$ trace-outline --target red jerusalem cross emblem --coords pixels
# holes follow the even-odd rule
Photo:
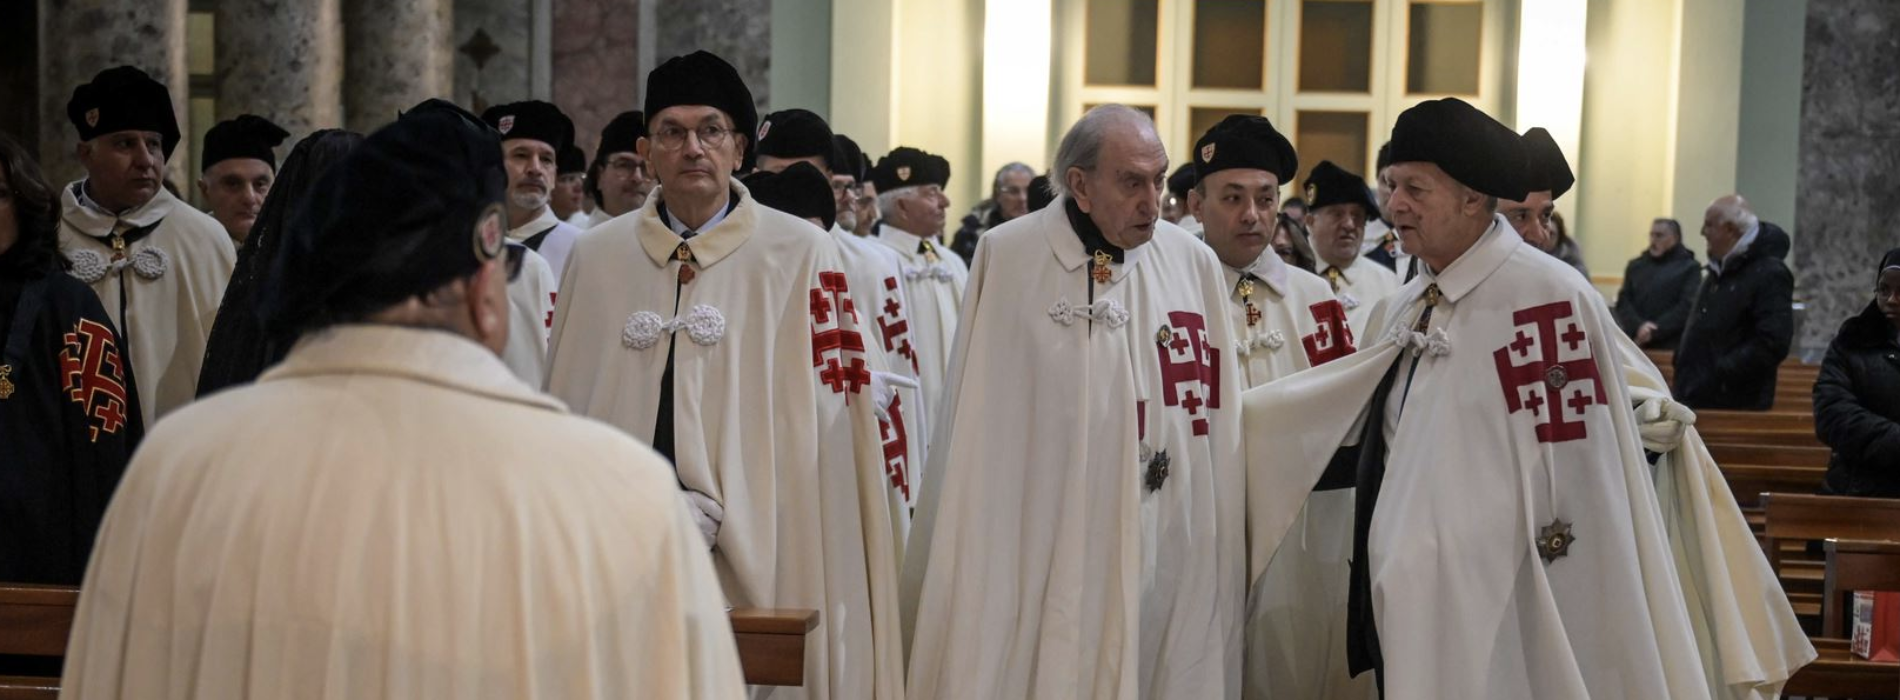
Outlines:
[[[1342,305],[1337,299],[1328,299],[1310,306],[1309,310],[1317,325],[1316,332],[1302,337],[1302,343],[1310,365],[1316,367],[1351,354],[1355,351],[1353,337]]]
[[[808,291],[812,324],[814,367],[819,369],[819,379],[836,393],[858,394],[870,381],[870,373],[864,356],[865,346],[862,336],[855,330],[856,309],[849,295],[846,277],[842,272],[820,272],[819,286]]]
[[[1583,420],[1585,410],[1592,405],[1602,405],[1607,401],[1599,371],[1591,352],[1587,337],[1575,317],[1571,302],[1564,301],[1513,311],[1512,319],[1516,328],[1514,340],[1494,352],[1494,359],[1509,412],[1514,413],[1527,408],[1538,421],[1535,434],[1540,442],[1553,443],[1584,439],[1588,435]]]
[[[1204,318],[1200,314],[1183,311],[1173,311],[1168,314],[1170,325],[1164,330],[1169,336],[1160,342],[1158,353],[1165,406],[1183,408],[1192,420],[1192,429],[1195,436],[1207,436],[1209,423],[1207,409],[1219,409],[1220,405],[1219,349],[1208,344]]]
[[[899,300],[899,288],[897,278],[892,276],[884,278],[883,284],[886,292],[886,298],[880,313],[876,319],[879,335],[887,352],[894,352],[908,361],[914,374],[919,371],[914,351],[908,339],[908,323],[903,313],[903,308]]]
[[[96,443],[101,433],[116,434],[126,421],[128,408],[121,356],[115,345],[114,335],[109,327],[82,317],[71,332],[65,333],[59,362],[62,385],[70,400],[80,405],[89,422],[89,439]]]
[[[879,420],[879,425],[884,464],[887,477],[906,505],[912,504],[912,500],[908,478],[908,437],[904,419],[901,413],[901,397],[893,397],[887,411],[891,420]]]

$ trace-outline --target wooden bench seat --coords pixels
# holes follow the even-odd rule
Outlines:
[[[1900,664],[1872,662],[1854,657],[1849,650],[1848,640],[1835,638],[1811,638],[1819,656],[1817,660],[1797,671],[1784,689],[1784,696],[1843,698],[1858,698],[1864,700],[1892,700],[1900,697]]]

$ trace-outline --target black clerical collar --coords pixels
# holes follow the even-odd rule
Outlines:
[[[1125,250],[1108,241],[1090,217],[1080,209],[1073,199],[1065,199],[1064,206],[1069,222],[1083,244],[1086,254],[1092,258],[1097,251],[1106,252],[1115,263],[1124,263]]]

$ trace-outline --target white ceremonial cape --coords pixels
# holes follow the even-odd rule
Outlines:
[[[587,214],[585,225],[578,226],[584,231],[596,227],[613,219],[614,217],[606,212],[603,208],[597,206],[593,211]]]
[[[579,229],[583,231],[592,225],[590,220],[593,212],[582,209],[576,211],[571,215],[562,221]]]
[[[1153,240],[1127,252],[1107,285],[1090,281],[1090,258],[1058,199],[1048,207],[993,228],[978,241],[971,288],[904,570],[911,695],[924,700],[1068,698],[1103,700],[1237,698],[1244,575],[1243,503],[1232,347],[1218,260],[1206,246],[1174,225],[1158,221]],[[1167,455],[1167,470],[1161,473],[1146,453]]]
[[[1312,492],[1282,547],[1249,591],[1244,663],[1244,696],[1251,700],[1302,699],[1363,699],[1376,696],[1371,677],[1350,678],[1345,658],[1346,609],[1353,527],[1354,490],[1349,487]],[[1234,329],[1243,378],[1240,388],[1249,388],[1351,355],[1355,347],[1344,309],[1325,280],[1312,273],[1288,266],[1269,248],[1244,271],[1224,266],[1230,323]],[[1239,292],[1242,273],[1253,274],[1252,313]]]
[[[81,185],[76,181],[61,190],[61,217],[58,234],[61,251],[74,264],[72,274],[92,286],[121,334],[120,339],[131,363],[145,425],[151,426],[162,416],[194,399],[200,370],[213,322],[235,263],[236,248],[221,224],[162,189],[148,203],[115,216],[81,204],[74,193]],[[150,233],[127,243],[123,260],[114,262],[111,235],[157,224]]]
[[[559,403],[516,380],[489,350],[443,331],[364,325],[336,327],[308,337],[254,384],[225,391],[173,414],[148,434],[108,510],[85,578],[66,658],[62,697],[87,699],[386,698],[515,699],[738,698],[744,690],[727,616],[701,539],[675,492],[670,468],[652,451],[608,427],[570,415]]]
[[[1340,278],[1336,293],[1347,313],[1348,321],[1357,337],[1367,337],[1372,312],[1377,303],[1398,290],[1402,281],[1402,277],[1374,261],[1358,256],[1351,265],[1340,270]],[[1322,278],[1332,265],[1319,261]]]
[[[502,356],[503,361],[518,378],[537,389],[544,385],[549,331],[552,321],[558,284],[548,262],[537,253],[531,250],[525,252],[519,277],[507,284],[510,329]]]
[[[918,366],[918,376],[927,412],[937,410],[945,394],[945,374],[959,322],[961,304],[969,276],[965,263],[935,236],[929,240],[934,249],[934,262],[920,249],[927,240],[884,222],[878,228],[878,240],[896,252],[902,261],[903,287],[910,324],[910,335]]]
[[[1677,447],[1662,453],[1654,468],[1657,494],[1708,682],[1719,700],[1774,700],[1793,673],[1817,657],[1762,549],[1698,431],[1687,426]],[[1625,334],[1615,335],[1632,401],[1671,400],[1668,385],[1652,362]]]
[[[554,275],[557,285],[565,269],[567,259],[582,229],[557,218],[549,207],[543,206],[540,215],[535,219],[521,226],[510,229],[506,234],[509,241],[527,244],[545,259]]]
[[[870,239],[859,237],[834,225],[829,232],[839,246],[840,260],[854,296],[863,306],[861,317],[874,369],[914,379],[918,376],[915,353],[910,341],[908,313],[902,286],[902,261],[893,250]],[[889,420],[877,420],[893,518],[894,543],[899,547],[899,563],[910,524],[910,518],[925,454],[928,419],[919,389],[900,389],[888,410]]]
[[[1437,276],[1426,271],[1381,304],[1371,324],[1379,341],[1340,361],[1246,392],[1250,544],[1255,577],[1295,519],[1300,503],[1341,444],[1355,439],[1367,408],[1382,377],[1398,363],[1388,405],[1386,468],[1368,539],[1370,594],[1385,665],[1386,698],[1710,698],[1635,421],[1614,339],[1618,331],[1600,294],[1556,260],[1522,243],[1500,216],[1467,253]],[[1575,540],[1564,555],[1546,564],[1535,540],[1554,519],[1570,523]],[[1424,334],[1411,333],[1433,283],[1444,293]],[[1402,414],[1397,405],[1414,358],[1417,363]]]
[[[731,190],[738,203],[722,220],[686,243],[693,255],[691,282],[680,284],[679,239],[659,217],[657,191],[644,208],[586,232],[578,239],[559,293],[550,356],[548,391],[584,415],[603,420],[642,440],[652,440],[669,344],[674,357],[673,437],[679,483],[718,502],[725,511],[712,556],[727,598],[736,606],[817,609],[822,616],[807,653],[806,687],[759,694],[780,698],[901,698],[903,694],[895,557],[882,452],[868,389],[870,374],[859,310],[839,269],[838,246],[826,233],[801,219],[758,205],[736,180]]]

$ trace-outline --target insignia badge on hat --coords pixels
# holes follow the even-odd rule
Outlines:
[[[1304,193],[1306,201],[1310,203],[1317,200],[1317,194],[1318,190],[1316,185],[1309,183],[1305,188]]]
[[[86,111],[84,118],[89,127],[97,127],[100,115],[98,108],[91,108]]]
[[[761,124],[757,132],[756,138],[761,141],[765,139],[772,125],[771,120],[764,120]]]
[[[900,181],[907,181],[911,178],[912,170],[910,166],[898,166],[895,171],[897,176]]]
[[[1203,162],[1212,162],[1216,149],[1216,144],[1211,142],[1202,146],[1200,150],[1200,155]]]
[[[504,245],[503,219],[504,211],[502,203],[495,203],[490,205],[478,218],[474,230],[473,239],[477,258],[484,261],[494,259],[502,253]]]
[[[515,124],[515,119],[514,115],[504,115],[499,118],[497,125],[497,129],[500,133],[505,134],[509,133]]]

